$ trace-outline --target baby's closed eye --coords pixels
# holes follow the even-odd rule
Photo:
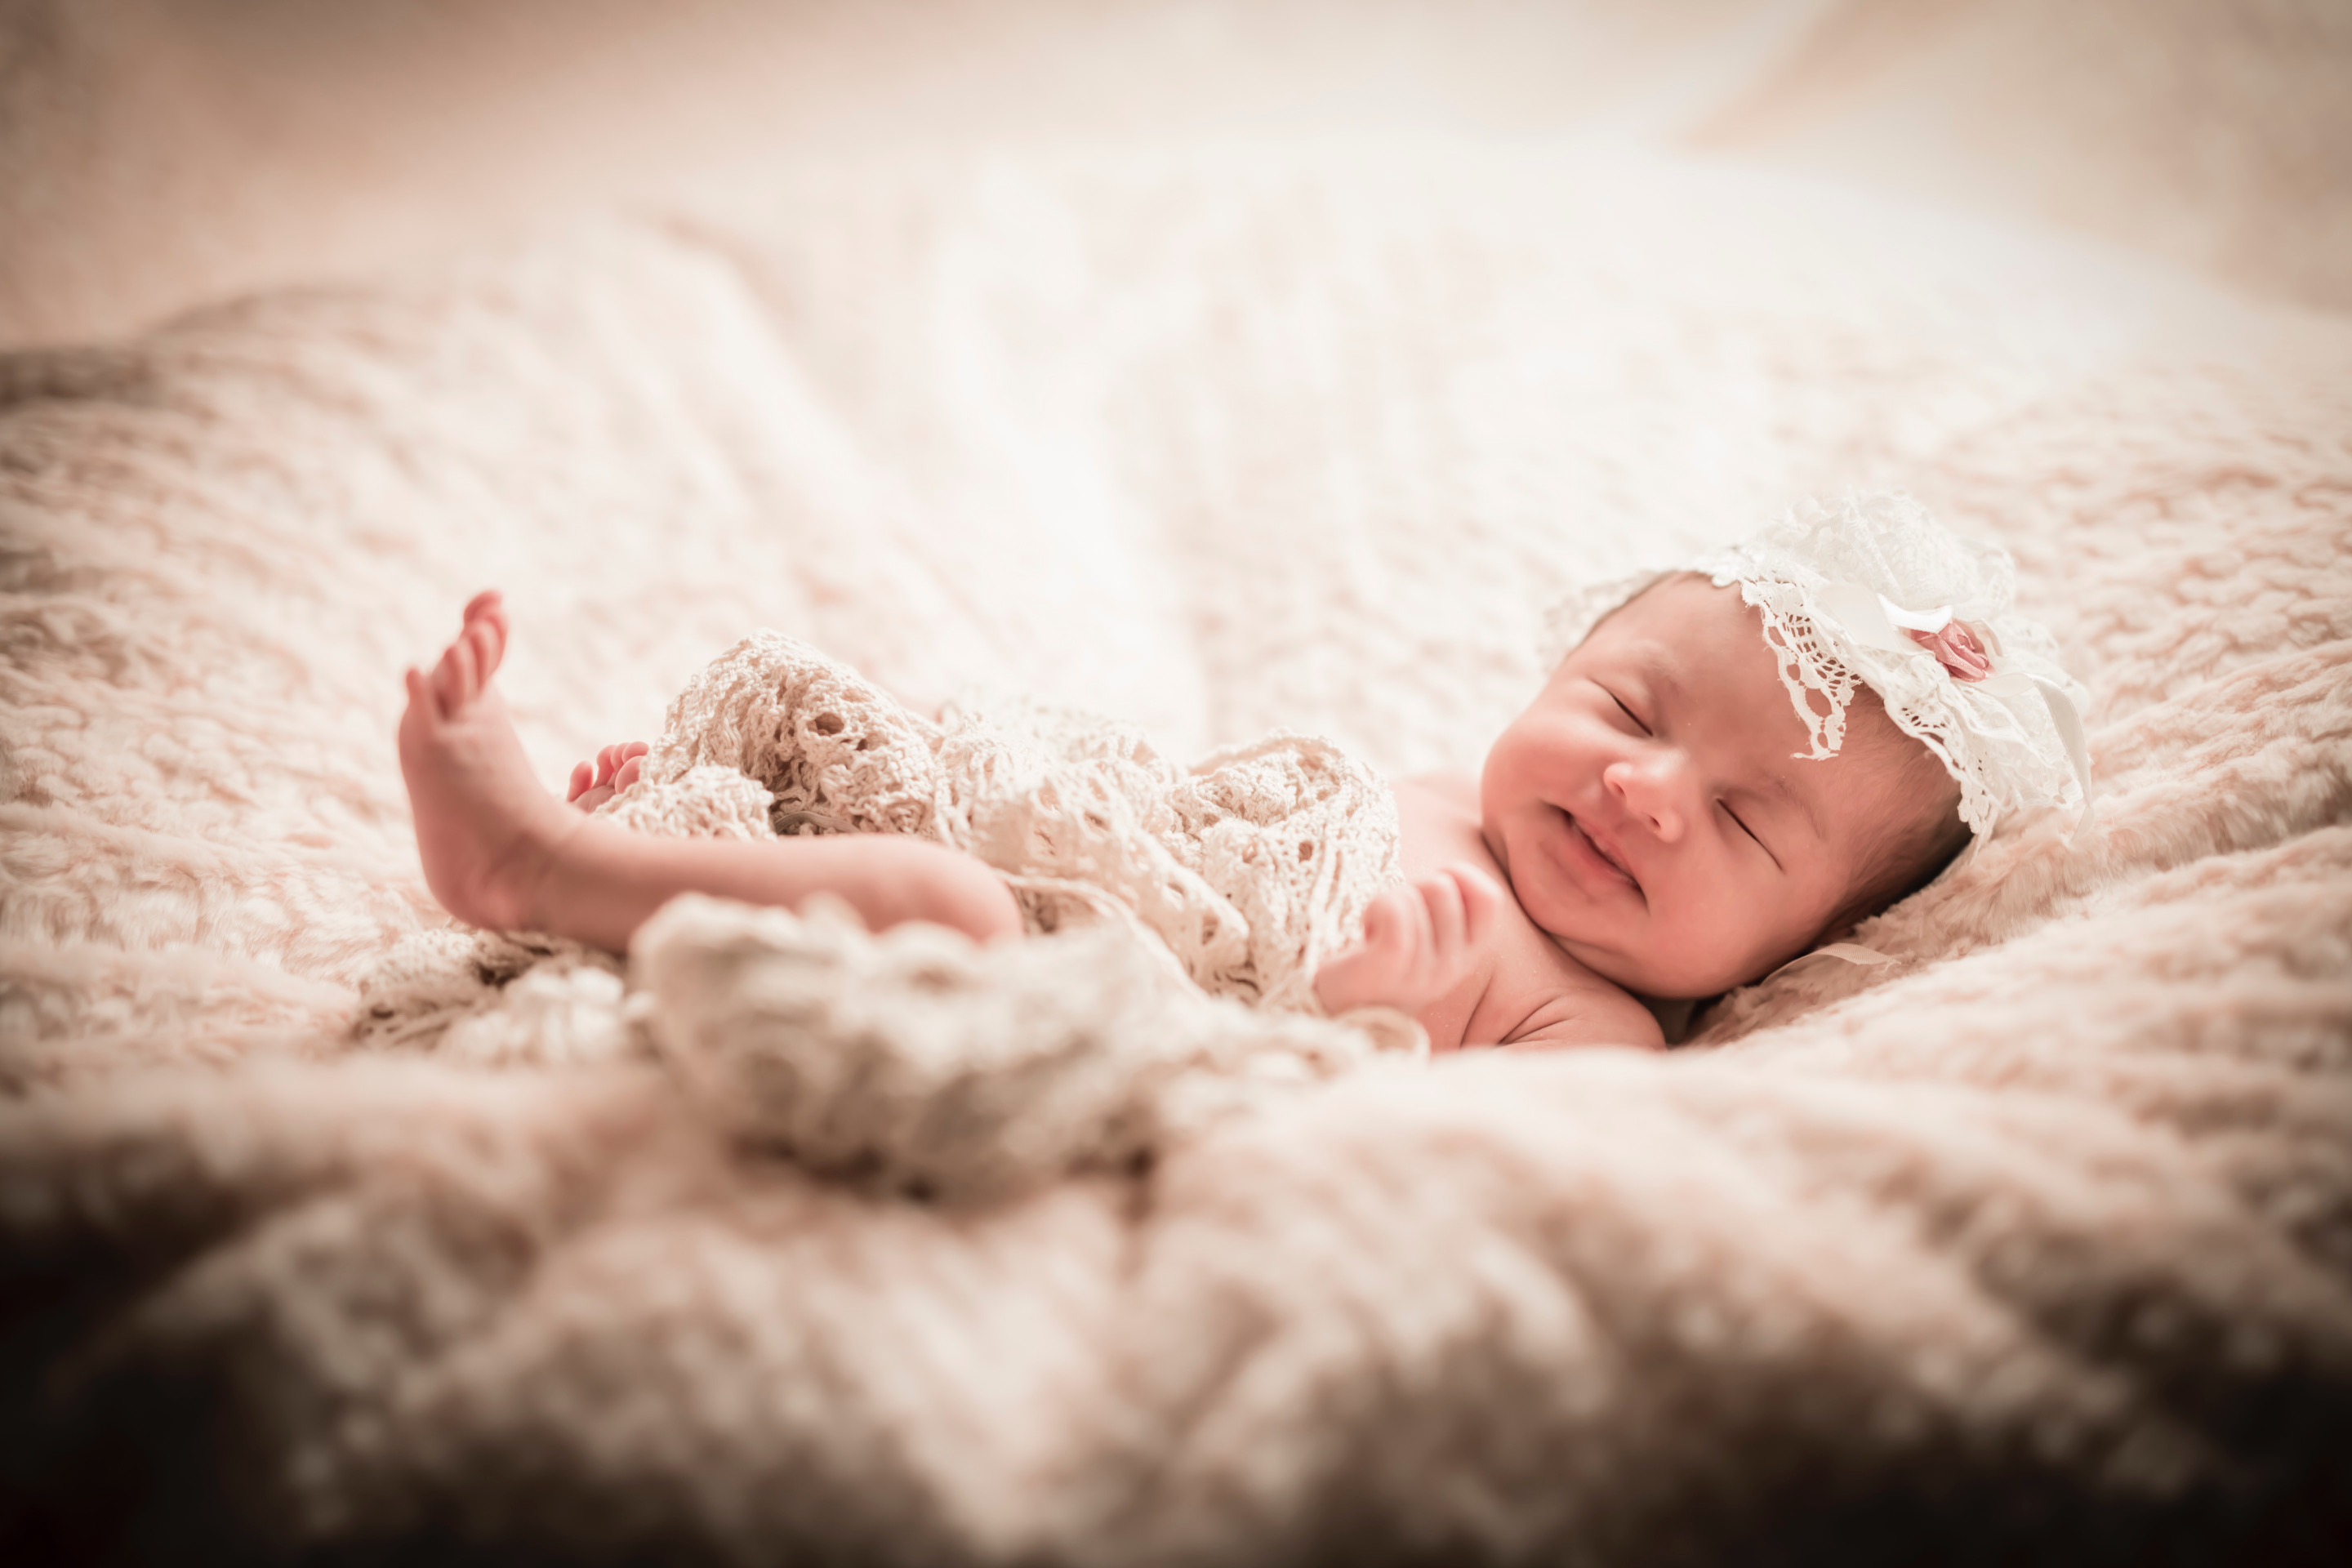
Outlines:
[[[1645,737],[1654,733],[1649,724],[1643,720],[1626,701],[1622,696],[1613,690],[1604,688],[1606,693],[1627,720]]]

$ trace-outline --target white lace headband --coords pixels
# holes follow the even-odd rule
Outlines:
[[[1719,587],[1738,583],[1746,602],[1759,609],[1793,705],[1809,728],[1813,759],[1835,755],[1843,739],[1847,707],[1857,682],[1876,690],[1895,724],[1935,753],[1961,787],[1961,818],[1981,837],[2012,809],[2079,805],[2078,834],[2090,819],[2090,771],[2079,706],[2088,696],[2058,663],[2055,641],[2041,624],[2010,613],[2016,573],[2005,551],[1960,540],[1906,495],[1880,492],[1849,496],[1827,506],[1810,499],[1757,534],[1678,568],[1706,574]],[[1565,655],[1611,610],[1669,573],[1654,571],[1583,590],[1555,608],[1546,625],[1551,662]],[[1827,699],[1826,714],[1810,700],[1814,691]]]

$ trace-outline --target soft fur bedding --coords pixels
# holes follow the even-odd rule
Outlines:
[[[2334,318],[2249,306],[2119,256],[1771,178],[1665,163],[1435,149],[1369,160],[1050,162],[781,179],[766,211],[654,213],[397,289],[275,297],[197,315],[130,346],[0,360],[5,977],[0,977],[0,1540],[12,1556],[1088,1563],[2321,1560],[2352,1471],[2352,331]],[[694,1084],[625,1050],[565,1062],[435,1050],[360,1031],[362,982],[441,921],[418,878],[391,739],[402,665],[434,649],[474,588],[505,586],[519,632],[503,681],[542,773],[657,724],[663,701],[712,655],[764,625],[836,651],[895,689],[931,695],[976,680],[1133,718],[1179,757],[1291,725],[1397,772],[1472,762],[1534,683],[1541,609],[1573,581],[1738,531],[1797,493],[1895,484],[2018,553],[2024,592],[2091,688],[2097,822],[2021,821],[1862,933],[1893,965],[1811,961],[1720,1003],[1679,1052],[1470,1057],[1278,1085],[1192,1124],[1146,1167],[1091,1168],[1003,1199],[923,1203],[805,1169],[711,1116]]]

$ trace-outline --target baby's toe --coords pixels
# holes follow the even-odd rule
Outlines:
[[[478,619],[467,628],[460,640],[467,651],[469,700],[487,688],[498,668],[502,652],[502,640],[495,626],[488,619]]]
[[[508,636],[508,625],[502,609],[494,598],[487,610],[473,620],[468,628],[468,637],[475,646],[478,659],[479,681],[487,684],[501,666]]]
[[[464,703],[465,696],[460,661],[463,645],[461,641],[446,647],[431,672],[430,684],[437,711],[442,718],[452,717]]]
[[[450,650],[457,667],[457,686],[461,700],[470,702],[478,695],[483,684],[482,661],[483,647],[477,633],[469,629],[454,642]]]

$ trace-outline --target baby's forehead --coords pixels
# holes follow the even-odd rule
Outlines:
[[[1778,660],[1766,637],[1761,616],[1748,605],[1737,585],[1718,586],[1698,574],[1673,574],[1652,584],[1611,612],[1589,634],[1585,647],[1666,667],[1705,665],[1727,658],[1752,668],[1771,667]]]

